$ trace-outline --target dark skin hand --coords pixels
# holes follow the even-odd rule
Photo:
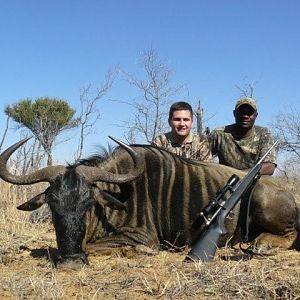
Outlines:
[[[273,175],[273,174],[275,170],[275,164],[267,162],[265,162],[261,164],[261,169],[259,173],[261,175]],[[242,170],[247,172],[251,169],[244,169],[246,170]]]
[[[245,137],[250,134],[251,130],[254,125],[256,118],[258,114],[256,110],[255,110],[249,105],[246,104],[241,106],[237,109],[233,111],[236,123],[235,124],[235,130],[234,137],[238,140]],[[275,164],[267,162],[265,162],[261,164],[262,166],[259,174],[262,175],[271,175],[274,173],[275,169]],[[248,168],[247,170],[243,170],[245,171],[249,171]]]

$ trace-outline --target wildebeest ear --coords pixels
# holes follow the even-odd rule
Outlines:
[[[28,201],[24,203],[17,207],[17,209],[27,211],[32,211],[37,209],[43,205],[45,202],[46,204],[46,197],[44,192],[40,194],[39,194]]]
[[[112,195],[110,193],[103,191],[100,192],[97,188],[95,191],[95,196],[97,201],[103,205],[116,210],[122,210],[127,211],[127,208],[125,204],[120,201]]]

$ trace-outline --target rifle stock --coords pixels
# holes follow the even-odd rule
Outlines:
[[[219,240],[221,236],[226,234],[227,232],[226,228],[224,223],[219,220],[220,222],[215,221],[206,230],[202,233],[200,237],[187,255],[186,260],[199,261],[199,260],[204,261],[209,261],[213,260],[215,254],[217,249]]]
[[[276,145],[279,141],[276,141],[259,161],[242,179],[233,190],[231,194],[226,201],[222,202],[209,223],[206,225],[208,225],[200,235],[197,241],[192,247],[185,260],[200,261],[209,261],[213,260],[215,254],[217,249],[219,240],[221,236],[226,234],[227,230],[225,224],[225,220],[228,215],[236,205],[243,195],[249,188],[257,177],[261,169],[261,164],[265,158],[269,153]]]

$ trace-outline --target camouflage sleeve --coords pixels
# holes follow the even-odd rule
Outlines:
[[[261,135],[260,146],[260,152],[259,157],[262,157],[274,143],[275,141],[270,131],[266,128],[264,133]],[[277,151],[276,147],[272,149],[272,150],[267,156],[264,160],[264,162],[268,162],[273,163],[276,165],[277,165]]]
[[[208,142],[206,146],[205,144],[205,146],[202,153],[202,160],[205,161],[212,161],[213,157],[212,159],[212,156]]]
[[[200,138],[199,146],[198,146],[200,154],[200,160],[205,161],[210,161],[212,160],[212,156],[210,148],[209,140],[208,140],[207,136],[202,135],[198,137]]]

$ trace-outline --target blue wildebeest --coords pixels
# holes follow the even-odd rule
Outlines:
[[[243,177],[243,172],[218,164],[190,161],[153,146],[137,145],[131,147],[118,141],[121,147],[117,148],[111,157],[104,159],[92,158],[67,166],[53,166],[44,168],[27,175],[17,176],[10,173],[6,168],[7,161],[14,151],[28,140],[24,139],[4,151],[0,157],[0,177],[9,183],[27,185],[39,182],[49,182],[50,186],[42,193],[17,208],[31,212],[47,202],[50,207],[56,235],[58,249],[61,257],[60,262],[75,261],[87,263],[87,243],[93,243],[100,250],[114,247],[129,246],[158,250],[162,244],[180,247],[193,244],[199,233],[191,229],[191,225],[201,210],[223,185],[233,173]],[[276,185],[270,176],[259,180],[252,194],[250,217],[250,235],[252,239],[258,238],[258,243],[264,243],[287,248],[299,248],[299,212],[293,196]],[[229,233],[226,238],[235,236],[234,241],[238,241],[237,219],[239,214],[237,205],[233,219],[227,220],[227,226]]]

